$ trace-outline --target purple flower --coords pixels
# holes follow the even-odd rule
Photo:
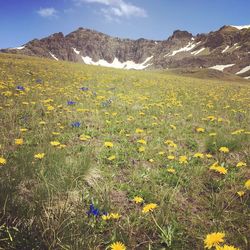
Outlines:
[[[16,88],[16,90],[20,91],[24,91],[26,89],[22,86],[18,85]]]
[[[83,91],[88,91],[90,89],[86,87],[82,87],[82,88],[79,89]]]
[[[72,122],[71,125],[72,127],[76,127],[79,128],[81,125],[81,123],[77,121],[78,122]]]
[[[77,102],[71,101],[67,101],[67,105],[75,105],[76,103]]]

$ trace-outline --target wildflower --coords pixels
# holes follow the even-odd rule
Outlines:
[[[122,243],[118,241],[116,242],[111,244],[110,246],[111,250],[126,250],[126,246]]]
[[[39,124],[41,125],[45,125],[47,123],[43,121],[40,121]]]
[[[108,148],[112,148],[114,146],[112,142],[107,141],[107,142],[104,143],[104,146]]]
[[[60,135],[60,132],[52,132],[52,135]]]
[[[86,87],[82,87],[82,88],[79,89],[83,91],[88,91],[90,89]]]
[[[175,156],[173,155],[169,155],[166,157],[170,160],[176,159],[175,158]]]
[[[244,185],[246,189],[250,190],[250,179],[248,179],[245,183]]]
[[[187,164],[188,163],[187,158],[186,156],[180,156],[179,159],[179,163],[182,164]]]
[[[236,166],[237,167],[244,167],[248,165],[244,162],[238,162]]]
[[[214,171],[224,175],[227,174],[227,169],[225,167],[221,166],[218,165],[218,162],[214,163],[210,168],[210,170],[214,170]]]
[[[146,205],[145,205],[142,210],[142,213],[147,213],[152,211],[158,207],[158,205],[154,203],[150,203]]]
[[[143,139],[139,139],[141,140],[137,140],[138,143],[146,145],[148,143]]]
[[[15,139],[15,144],[18,145],[23,145],[24,142],[22,138],[18,139]]]
[[[240,250],[240,249],[233,246],[228,245],[224,245],[222,246],[216,246],[216,250]]]
[[[206,154],[206,157],[209,159],[214,157],[210,154]]]
[[[224,242],[225,233],[218,232],[216,233],[212,233],[207,235],[205,241],[204,239],[205,248],[212,249],[210,248],[215,247],[219,245],[219,244]]]
[[[52,141],[49,143],[53,146],[59,146],[60,144],[60,142],[58,141]]]
[[[163,143],[165,144],[171,147],[177,148],[176,147],[178,146],[171,140],[167,140]]]
[[[246,193],[243,191],[238,191],[237,194],[241,197]]]
[[[138,148],[138,151],[141,152],[145,152],[145,147],[142,146]]]
[[[171,173],[175,173],[177,171],[172,167],[168,168],[167,167],[167,172]]]
[[[95,208],[93,204],[90,204],[90,207],[87,213],[89,215],[99,216],[100,214],[100,212],[98,208]]]
[[[71,127],[75,127],[79,128],[81,125],[81,123],[77,121],[78,122],[73,122],[71,123]]]
[[[234,131],[230,134],[235,135],[237,135],[242,133],[243,131],[244,133],[244,129],[240,129],[235,131]]]
[[[24,91],[26,89],[24,87],[19,85],[19,86],[16,87],[16,90],[20,91]]]
[[[205,132],[205,129],[204,128],[198,127],[197,129],[196,127],[196,132],[201,133]]]
[[[22,132],[26,132],[28,130],[25,128],[20,128],[20,130],[18,131]]]
[[[212,132],[213,133],[209,133],[209,136],[216,136],[216,133]]]
[[[49,105],[47,108],[48,111],[53,111],[55,108],[53,106]]]
[[[176,126],[171,124],[170,127],[174,130],[176,130]]]
[[[61,144],[57,147],[60,149],[62,149],[66,147],[66,145],[65,144]]]
[[[91,137],[87,135],[82,134],[81,136],[80,134],[80,140],[83,141],[88,141]]]
[[[0,158],[0,165],[5,165],[7,161],[6,160],[5,158],[1,157]]]
[[[135,196],[133,199],[134,202],[137,203],[142,203],[143,202],[143,198],[139,196]]]
[[[135,132],[138,134],[143,133],[145,131],[142,129],[137,128]]]
[[[201,153],[196,153],[192,156],[195,158],[204,158],[204,155]]]
[[[67,101],[67,105],[75,105],[76,103],[77,102],[71,101]]]
[[[228,153],[229,151],[230,150],[226,147],[220,147],[219,151],[224,153]]]
[[[158,152],[159,155],[164,155],[166,153],[163,151]]]
[[[112,155],[106,159],[110,160],[108,161],[112,161],[116,159],[116,156],[114,155]]]
[[[44,153],[37,153],[39,154],[35,154],[34,157],[36,159],[43,159],[45,155]]]

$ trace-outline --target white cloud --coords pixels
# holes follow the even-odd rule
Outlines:
[[[56,17],[57,15],[57,10],[53,8],[39,8],[41,9],[36,12],[42,17]]]
[[[101,8],[101,11],[108,20],[112,20],[117,18],[124,17],[128,18],[131,17],[147,17],[147,13],[145,9],[142,8],[126,2],[123,0],[76,0],[74,1],[78,4],[85,3],[94,3],[104,5],[107,7]]]

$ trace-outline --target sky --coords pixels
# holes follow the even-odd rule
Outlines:
[[[225,25],[250,25],[250,0],[0,0],[0,48],[7,48],[20,46],[33,39],[45,37],[57,32],[63,32],[65,35],[81,27],[93,29],[115,37],[136,39],[143,38],[158,40],[163,40],[168,38],[176,29],[186,30],[195,35],[198,33],[205,33],[216,30]]]

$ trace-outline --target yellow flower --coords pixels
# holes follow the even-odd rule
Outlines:
[[[237,194],[241,197],[246,193],[243,191],[238,191]]]
[[[205,129],[204,128],[198,127],[197,129],[196,127],[196,132],[201,133],[205,132]]]
[[[112,161],[116,159],[116,156],[114,155],[112,155],[106,159],[110,160],[108,161]]]
[[[248,179],[245,183],[244,185],[246,189],[250,190],[250,179]]]
[[[60,135],[60,132],[52,132],[52,135]]]
[[[215,247],[219,245],[219,244],[224,242],[225,233],[218,232],[216,233],[212,233],[207,235],[205,241],[204,239],[205,248],[212,249],[210,248]]]
[[[39,154],[35,154],[34,157],[36,159],[40,159],[44,158],[45,154],[43,153],[37,153]]]
[[[116,213],[111,213],[110,215],[112,219],[118,219],[122,216],[120,214]]]
[[[188,163],[187,158],[186,156],[180,156],[179,159],[179,163],[183,164],[187,164]]]
[[[137,128],[135,132],[138,134],[143,133],[145,131],[142,129]]]
[[[170,146],[171,147],[177,148],[176,147],[178,146],[171,140],[167,140],[163,143]]]
[[[217,162],[211,166],[210,169],[210,170],[214,170],[214,171],[224,175],[227,174],[227,169],[225,167],[217,165]]]
[[[214,157],[210,154],[206,154],[206,157],[209,159]]]
[[[139,139],[141,140],[137,140],[138,143],[146,145],[148,143],[143,139]]]
[[[152,211],[158,207],[158,205],[154,203],[150,203],[146,205],[145,205],[142,210],[142,213],[147,213],[151,211]]]
[[[28,130],[25,128],[20,128],[20,132],[26,132]]]
[[[173,155],[169,155],[166,157],[170,160],[176,159],[175,158],[175,156]]]
[[[224,153],[228,153],[229,151],[230,150],[226,147],[220,147],[219,151]]]
[[[110,245],[111,250],[126,250],[126,246],[122,243],[118,241]]]
[[[171,168],[167,168],[167,172],[171,173],[175,173],[176,171],[174,168],[170,167]]]
[[[170,127],[174,130],[176,130],[176,126],[171,124]]]
[[[203,153],[196,153],[192,156],[195,158],[204,158],[204,157]]]
[[[15,144],[18,145],[23,145],[24,142],[22,138],[18,139],[15,139]]]
[[[59,146],[60,144],[60,142],[58,141],[52,141],[49,143],[53,146]]]
[[[40,121],[39,124],[41,125],[45,125],[47,123],[43,121]]]
[[[237,167],[244,167],[248,165],[244,162],[238,162],[236,166]]]
[[[104,146],[108,148],[112,148],[114,146],[112,142],[106,142],[105,141]]]
[[[5,158],[1,157],[0,158],[0,165],[5,165],[7,161],[6,160]]]
[[[55,108],[54,107],[50,105],[50,106],[47,107],[48,112],[49,111],[53,111]]]
[[[158,152],[159,155],[164,155],[166,153],[163,151]]]
[[[138,151],[141,152],[145,152],[145,147],[141,146],[142,147],[139,147]]]
[[[209,133],[209,136],[216,136],[216,133],[212,132],[213,133]]]
[[[91,137],[87,135],[82,134],[81,136],[80,134],[80,140],[83,141],[88,141]]]
[[[222,246],[216,246],[216,250],[240,250],[240,249],[233,246],[228,245],[224,245]]]
[[[143,198],[139,196],[135,196],[133,199],[133,200],[135,203],[139,203],[143,202]]]

